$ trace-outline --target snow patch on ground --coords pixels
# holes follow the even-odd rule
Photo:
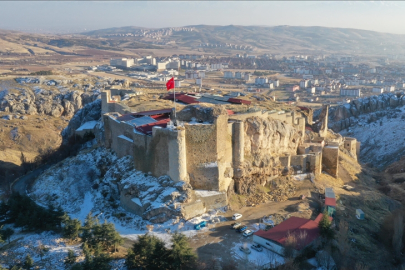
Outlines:
[[[107,149],[99,148],[83,151],[74,158],[70,158],[52,167],[42,174],[37,180],[30,195],[38,204],[45,205],[51,203],[56,206],[60,206],[73,218],[77,218],[83,223],[90,212],[102,222],[105,220],[114,224],[116,229],[123,237],[133,240],[148,232],[146,225],[154,225],[150,233],[155,235],[170,245],[170,233],[177,231],[183,233],[190,238],[199,232],[193,228],[202,221],[213,223],[221,222],[227,220],[221,215],[225,209],[210,212],[186,221],[177,217],[160,224],[153,224],[138,215],[128,212],[119,205],[119,196],[117,182],[125,188],[136,184],[138,194],[136,202],[144,206],[149,205],[147,211],[160,207],[166,207],[177,202],[169,198],[179,192],[177,188],[181,189],[184,184],[180,182],[170,187],[170,179],[162,177],[158,178],[133,169],[133,162],[131,158],[127,157],[119,159]],[[152,197],[152,191],[156,193]],[[202,231],[208,229],[203,227]]]
[[[11,247],[0,253],[0,263],[6,265],[13,265],[24,261],[25,257],[30,254],[34,261],[34,265],[42,266],[39,269],[58,269],[62,270],[65,269],[64,264],[64,260],[66,257],[69,249],[73,250],[77,256],[82,254],[80,244],[74,245],[68,245],[61,235],[50,232],[44,232],[40,234],[28,233],[21,232],[21,229],[14,229],[16,233],[11,237],[12,243]],[[48,250],[41,259],[39,252],[39,247],[42,243]],[[84,259],[79,257],[79,260]]]
[[[233,246],[231,250],[231,253],[234,258],[240,262],[240,265],[243,265],[243,263],[249,263],[255,265],[256,267],[269,266],[269,264],[273,266],[281,265],[285,262],[283,257],[267,249],[263,248],[263,251],[261,252],[251,249],[251,244],[245,243],[240,242]],[[246,254],[239,249],[242,246],[247,247],[251,250],[251,254]]]
[[[394,111],[388,117],[386,116],[379,119],[375,122],[369,123],[365,122],[360,116],[359,122],[357,125],[346,130],[340,132],[341,135],[347,137],[353,137],[361,142],[360,160],[366,163],[370,163],[379,168],[383,168],[395,161],[400,159],[401,156],[405,154],[405,107],[401,107]]]

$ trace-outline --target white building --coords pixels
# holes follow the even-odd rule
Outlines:
[[[211,64],[211,69],[216,70],[223,69],[223,68],[222,64]]]
[[[120,67],[128,68],[134,65],[134,59],[120,58],[118,59],[110,59],[110,64],[111,66]]]
[[[346,96],[361,97],[361,89],[340,89],[340,96]]]
[[[186,79],[195,79],[199,77],[200,73],[196,71],[186,71],[185,74]],[[205,71],[204,73],[204,78],[205,76]]]
[[[395,91],[395,86],[385,86],[384,89],[385,92],[391,92]]]
[[[236,73],[235,71],[235,78],[239,79],[243,79],[244,75],[244,73],[242,72],[237,71]]]
[[[280,82],[277,78],[276,80],[272,81],[274,85],[274,87],[279,87],[280,86]]]
[[[157,70],[164,70],[168,67],[166,66],[171,62],[167,61],[161,61],[163,62],[158,62],[156,65]]]
[[[202,78],[196,78],[196,84],[201,86],[202,84]]]
[[[380,94],[384,92],[384,88],[382,87],[373,87],[372,91],[373,93],[377,93]]]
[[[234,78],[234,76],[233,72],[229,71],[225,71],[224,74],[224,78]]]
[[[302,75],[303,79],[312,79],[313,77],[313,75],[303,75],[303,77]]]
[[[301,80],[300,83],[300,88],[304,89],[308,87],[309,85],[309,80]]]
[[[175,88],[181,87],[181,81],[179,80],[175,80]]]
[[[249,73],[245,73],[244,76],[244,80],[248,82],[249,81],[251,80],[251,74]]]
[[[309,87],[306,89],[308,93],[313,94],[315,94],[316,90],[316,87]]]
[[[199,76],[197,77],[204,78],[205,78],[205,71],[200,70],[199,72],[198,70],[198,74]]]
[[[255,80],[255,84],[258,85],[262,85],[268,83],[268,78],[266,77],[257,77]]]
[[[271,82],[267,83],[265,83],[264,86],[265,88],[274,89],[274,84]]]

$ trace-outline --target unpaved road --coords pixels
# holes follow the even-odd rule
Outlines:
[[[36,169],[21,177],[14,182],[12,186],[12,190],[13,192],[17,192],[22,195],[27,195],[26,191],[29,185],[33,183],[36,178],[43,172],[51,166],[52,165],[46,164]]]

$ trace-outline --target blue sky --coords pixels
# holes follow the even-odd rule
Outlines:
[[[34,31],[39,29],[43,31],[67,31],[74,32],[124,26],[161,27],[183,26],[200,24],[217,25],[282,25],[315,26],[354,28],[401,34],[405,34],[405,2],[370,1],[256,1],[133,1],[16,1],[0,1],[0,28],[4,29]]]

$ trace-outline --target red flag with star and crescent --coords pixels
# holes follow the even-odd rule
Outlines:
[[[175,88],[175,84],[174,77],[172,77],[169,81],[168,80],[166,84],[167,90],[168,92],[170,89],[174,89]]]

